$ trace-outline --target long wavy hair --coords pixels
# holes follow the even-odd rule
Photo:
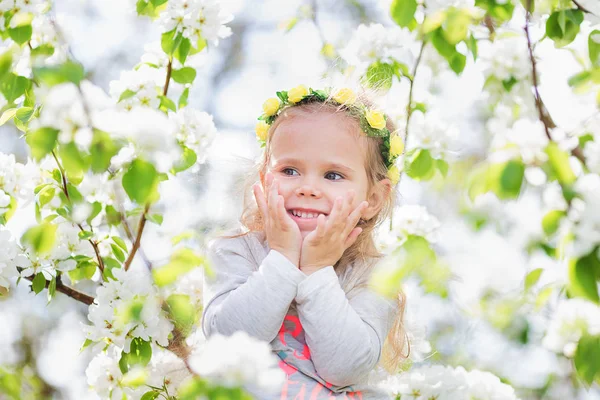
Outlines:
[[[331,96],[325,101],[316,101],[289,106],[282,110],[269,129],[265,149],[262,156],[246,178],[243,190],[243,209],[240,222],[247,231],[240,234],[222,237],[233,238],[243,236],[253,232],[264,232],[263,219],[252,193],[252,185],[260,180],[264,187],[264,177],[270,161],[271,143],[279,125],[284,121],[300,117],[308,117],[317,113],[341,113],[345,118],[346,126],[355,134],[365,147],[365,169],[368,175],[368,194],[380,180],[387,179],[387,169],[380,148],[383,139],[376,137],[367,137],[360,128],[360,117],[355,111],[334,101]],[[348,248],[334,266],[337,276],[342,277],[341,286],[349,300],[358,288],[369,287],[369,277],[377,262],[384,255],[377,250],[374,237],[377,228],[391,213],[395,199],[395,190],[383,192],[385,199],[377,214],[368,220],[361,219],[358,224],[363,230],[353,245]],[[406,298],[403,292],[399,290],[396,297],[398,311],[384,343],[379,363],[388,373],[395,374],[399,369],[410,353],[410,346],[404,326],[404,317]],[[364,91],[358,94],[358,100],[368,107],[372,107],[373,103]],[[385,124],[389,132],[395,132],[396,128],[389,116]],[[349,265],[353,266],[345,273]]]

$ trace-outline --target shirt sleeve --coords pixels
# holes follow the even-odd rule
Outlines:
[[[328,266],[310,275],[298,285],[296,301],[298,305],[298,313],[315,368],[322,378],[336,386],[347,386],[355,384],[363,380],[379,361],[383,345],[398,310],[394,300],[385,298],[369,288],[359,288],[357,293],[349,301],[340,285],[339,280],[332,266]]]
[[[297,284],[307,277],[282,254],[274,250],[270,251],[259,266],[249,260],[250,255],[242,242],[243,238],[234,239],[218,239],[209,246],[208,259],[214,274],[213,278],[205,275],[203,294],[204,308],[202,318],[202,328],[206,338],[215,333],[229,336],[239,329],[260,340],[271,342],[277,334],[291,303],[297,294]]]

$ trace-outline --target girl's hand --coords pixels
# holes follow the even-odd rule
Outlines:
[[[355,242],[362,230],[356,226],[363,212],[369,204],[365,201],[361,202],[353,211],[351,207],[354,196],[354,191],[350,191],[347,195],[345,199],[341,197],[336,198],[332,211],[327,218],[323,215],[319,215],[317,222],[317,228],[305,237],[302,246],[300,260],[300,269],[308,275],[324,267],[335,264],[341,257],[345,250]]]
[[[291,218],[288,214],[284,206],[284,198],[278,192],[278,183],[270,172],[265,175],[265,194],[261,189],[260,184],[256,183],[253,187],[254,195],[263,219],[266,238],[270,248],[279,252],[288,258],[294,265],[299,266],[300,251],[302,244],[302,237],[298,226]]]

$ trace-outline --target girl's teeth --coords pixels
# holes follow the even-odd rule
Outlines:
[[[299,212],[294,210],[292,213],[294,215],[301,218],[317,218],[318,216],[318,214],[308,213],[303,212]]]

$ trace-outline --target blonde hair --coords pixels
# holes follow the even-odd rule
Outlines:
[[[383,139],[376,137],[367,137],[360,128],[360,116],[347,107],[334,102],[330,96],[325,102],[315,101],[287,107],[282,110],[269,129],[265,149],[261,158],[249,175],[244,186],[244,203],[240,222],[249,232],[226,237],[231,238],[243,236],[251,232],[260,232],[264,230],[262,216],[253,197],[252,186],[258,179],[262,180],[270,160],[270,147],[273,136],[278,126],[284,121],[304,115],[308,115],[320,112],[341,113],[347,118],[349,128],[355,132],[366,148],[365,168],[367,173],[369,193],[379,180],[387,178],[387,169],[380,148]],[[358,225],[362,230],[355,243],[345,251],[334,267],[338,276],[344,276],[341,286],[349,300],[357,289],[369,286],[368,278],[376,263],[383,255],[377,250],[374,239],[375,230],[384,220],[390,216],[394,201],[394,190],[385,192],[385,201],[376,215],[368,220],[361,219]],[[410,346],[403,322],[406,298],[400,289],[396,298],[398,310],[384,344],[379,364],[390,374],[395,374],[410,353]],[[358,101],[370,108],[373,104],[364,92],[358,94]],[[392,133],[396,131],[395,126],[389,117],[385,127]],[[344,274],[349,264],[355,264],[348,274]],[[406,356],[404,352],[405,345],[408,350]]]

